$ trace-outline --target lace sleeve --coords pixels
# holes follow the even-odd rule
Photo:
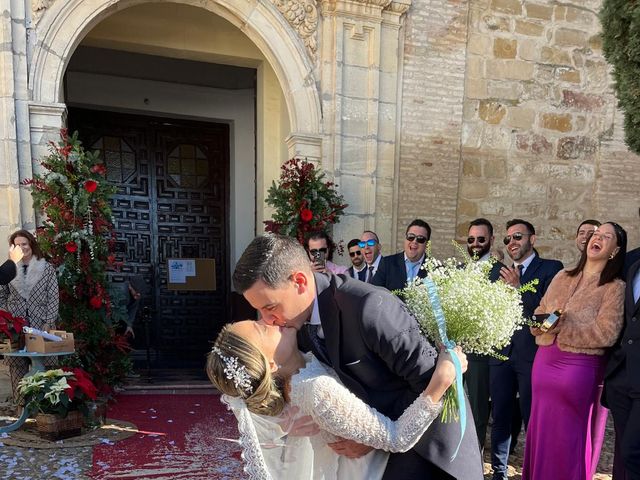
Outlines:
[[[441,409],[441,403],[435,404],[427,397],[420,395],[395,422],[391,420],[366,404],[328,374],[310,377],[299,384],[297,389],[292,389],[292,399],[306,414],[311,415],[320,428],[340,437],[357,441],[375,448],[392,452],[404,452],[412,448],[439,414]]]

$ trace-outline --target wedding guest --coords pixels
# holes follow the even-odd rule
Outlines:
[[[383,287],[391,291],[404,289],[408,282],[413,280],[417,277],[422,278],[426,277],[426,271],[421,268],[426,259],[426,251],[432,231],[430,225],[422,219],[415,219],[408,226],[405,233],[404,250],[396,254],[384,257],[373,278],[370,283],[374,285]]]
[[[540,327],[530,327],[539,347],[535,357],[532,375],[532,408],[525,445],[525,455],[522,478],[529,480],[546,480],[552,478],[567,480],[591,480],[596,469],[604,431],[604,422],[593,422],[598,415],[600,387],[603,379],[606,360],[605,353],[616,341],[622,328],[623,318],[624,283],[621,279],[627,241],[626,232],[616,223],[608,222],[601,225],[592,235],[575,268],[557,273],[535,313],[542,315],[560,311],[559,319],[549,328],[545,323]]]
[[[15,278],[17,272],[16,268],[16,264],[23,258],[23,253],[20,247],[13,245],[11,245],[9,249],[9,259],[0,266],[0,285],[5,285]]]
[[[314,271],[326,273],[328,271],[338,274],[347,272],[347,267],[338,265],[332,262],[334,253],[336,249],[336,245],[328,234],[323,231],[318,231],[310,234],[306,240],[305,247],[311,261],[312,268]]]
[[[626,279],[625,306],[625,321],[623,330],[607,365],[605,375],[605,392],[603,396],[603,404],[611,409],[616,435],[613,474],[613,480],[640,480],[640,373],[637,366],[640,365],[640,259],[630,266]]]
[[[576,246],[580,253],[582,253],[590,237],[596,229],[600,226],[600,222],[596,220],[591,219],[587,219],[582,222],[577,229],[575,241]]]
[[[340,381],[334,371],[311,354],[304,355],[298,348],[295,330],[248,320],[223,327],[208,358],[207,373],[236,415],[246,462],[250,478],[294,478],[300,480],[311,480],[319,478],[342,480],[373,480],[383,478],[389,451],[400,452],[409,450],[419,439],[439,414],[442,406],[440,400],[455,378],[455,369],[447,352],[439,355],[434,373],[425,389],[397,420],[393,421],[370,407],[350,392]],[[335,439],[334,435],[346,439],[351,439],[376,448],[363,457],[351,458],[341,457],[328,447],[327,442]],[[294,438],[289,442],[287,424],[291,425],[292,418],[286,415],[296,411],[294,418],[308,415],[322,431],[320,435],[310,435],[308,439]],[[465,370],[466,358],[458,347],[455,352]],[[264,416],[276,417],[269,422]]]
[[[500,351],[508,359],[504,361],[496,358],[490,358],[490,388],[493,422],[491,432],[491,461],[493,472],[493,480],[507,480],[508,459],[516,432],[523,423],[526,430],[530,415],[531,403],[531,373],[536,350],[535,340],[528,330],[520,329],[513,334],[510,344]],[[524,318],[530,319],[554,276],[564,267],[558,260],[542,259],[535,248],[537,238],[534,226],[528,221],[521,219],[512,219],[506,223],[507,234],[502,241],[513,264],[501,268],[501,280],[517,289],[532,281],[537,281],[534,291],[526,291],[521,294]],[[522,421],[514,422],[517,410],[513,408],[517,401]]]
[[[348,269],[348,274],[354,278],[362,281],[366,281],[368,270],[362,251],[359,245],[360,241],[358,238],[350,240],[347,247],[352,265]]]
[[[490,414],[490,387],[489,356],[469,353],[468,357],[469,367],[464,379],[476,428],[480,450],[484,451],[485,438]],[[490,221],[484,218],[479,218],[470,222],[468,230],[467,245],[467,252],[472,261],[486,262],[490,260],[495,238],[493,227]],[[490,281],[499,281],[501,268],[505,266],[499,261],[495,261],[489,274]]]
[[[52,265],[45,260],[42,252],[34,236],[26,230],[18,230],[10,236],[9,244],[21,248],[24,257],[17,263],[17,275],[8,285],[0,286],[0,308],[9,312],[14,316],[25,318],[29,326],[42,330],[55,328],[58,314],[59,294],[56,272]],[[28,363],[24,358],[5,359],[9,366],[15,401],[21,400],[17,393],[17,382],[28,372]]]
[[[381,254],[382,248],[379,238],[375,232],[366,229],[362,234],[358,245],[362,250],[367,267],[367,273],[366,282],[371,283],[379,267],[383,260],[383,258]]]

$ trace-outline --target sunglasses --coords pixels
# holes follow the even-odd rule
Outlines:
[[[309,251],[312,255],[316,255],[317,253],[321,252],[325,254],[328,252],[328,248],[324,247],[323,248],[315,249],[310,249]]]
[[[370,240],[358,242],[358,246],[361,248],[364,248],[368,246],[370,247],[374,247],[377,243],[378,242],[374,239],[368,239]]]
[[[406,236],[406,240],[411,243],[415,240],[418,244],[423,244],[427,242],[427,237],[421,235],[407,234]]]
[[[512,235],[508,235],[504,237],[503,242],[503,243],[508,246],[512,239],[518,241],[522,240],[524,236],[530,236],[533,234],[527,233],[523,233],[517,232]]]
[[[358,250],[358,251],[349,252],[350,257],[361,256],[362,254],[362,252]]]
[[[479,244],[483,244],[486,242],[487,238],[483,236],[473,237],[474,236],[470,236],[467,238],[467,242],[469,245],[473,244],[477,239],[477,241]]]

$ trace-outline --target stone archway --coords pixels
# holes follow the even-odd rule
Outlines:
[[[288,23],[285,17],[287,12],[280,12],[278,7],[266,0],[255,0],[245,3],[220,0],[205,2],[198,0],[174,0],[169,3],[179,3],[202,8],[222,17],[240,29],[262,52],[274,70],[284,93],[291,126],[291,134],[286,140],[290,155],[302,154],[318,161],[321,157],[321,113],[320,102],[313,75],[317,13],[309,9],[307,23]],[[59,128],[64,124],[63,79],[66,67],[77,46],[93,27],[115,12],[144,3],[154,3],[147,0],[60,0],[53,2],[49,0],[50,5],[45,11],[43,7],[35,13],[40,17],[33,34],[35,39],[29,71],[29,87],[31,99],[29,110],[32,157],[37,158],[46,152],[48,141],[56,139]]]

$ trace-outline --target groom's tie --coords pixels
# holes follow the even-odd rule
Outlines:
[[[318,335],[318,328],[321,326],[308,323],[307,322],[306,326],[309,337],[314,347],[314,353],[319,360],[328,365],[331,365],[325,343],[324,339],[321,339]]]

